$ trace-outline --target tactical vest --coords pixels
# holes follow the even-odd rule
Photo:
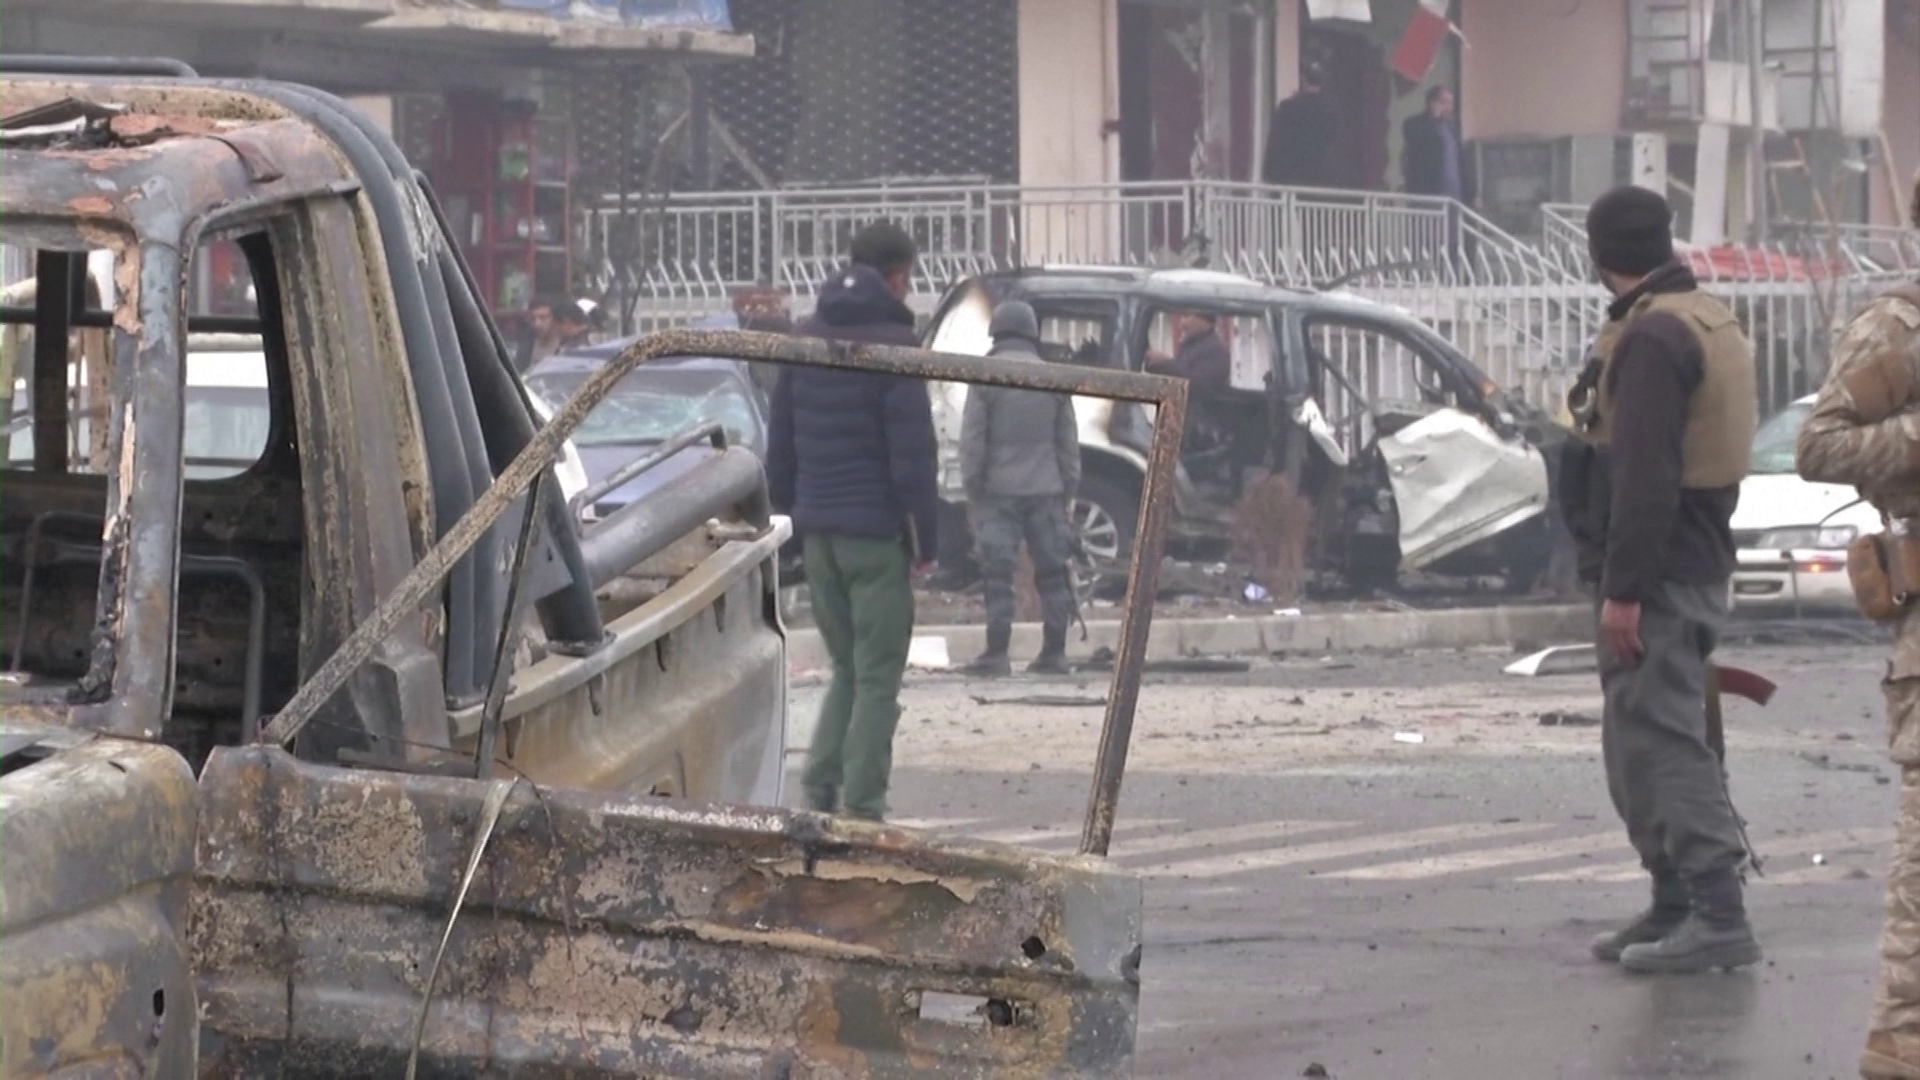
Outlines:
[[[1704,360],[1702,379],[1689,400],[1683,444],[1683,488],[1714,489],[1736,485],[1747,476],[1758,418],[1756,374],[1752,349],[1734,314],[1722,302],[1700,290],[1650,294],[1637,301],[1624,318],[1607,323],[1598,337],[1594,351],[1600,365],[1593,420],[1580,436],[1592,446],[1608,445],[1614,412],[1612,364],[1617,343],[1628,326],[1649,314],[1661,311],[1678,317],[1700,343]]]

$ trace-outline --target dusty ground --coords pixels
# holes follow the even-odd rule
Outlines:
[[[1294,606],[1305,612],[1347,612],[1429,610],[1496,604],[1563,602],[1553,597],[1512,598],[1492,588],[1464,589],[1451,583],[1412,589],[1387,597],[1363,596],[1331,589],[1314,592]],[[1225,595],[1184,594],[1163,596],[1156,608],[1157,618],[1213,618],[1273,615],[1281,607],[1273,602],[1251,603]],[[956,593],[923,587],[916,594],[916,622],[923,626],[975,625],[984,622],[984,609],[978,588]],[[1116,597],[1094,599],[1081,614],[1089,621],[1118,621],[1122,602]],[[804,587],[789,590],[788,621],[793,626],[813,625]],[[1028,586],[1019,597],[1022,621],[1037,621],[1038,609]]]
[[[1524,679],[1498,674],[1510,656],[1494,651],[1262,663],[1241,676],[1153,677],[1143,693],[1113,858],[1147,880],[1138,1076],[1200,1080],[1310,1076],[1436,1080],[1852,1077],[1874,979],[1885,860],[1897,789],[1884,752],[1878,687],[1885,649],[1855,625],[1808,645],[1806,631],[1747,627],[1722,658],[1781,680],[1780,697],[1766,710],[1736,703],[1728,719],[1734,797],[1767,864],[1748,895],[1768,961],[1740,975],[1640,981],[1586,957],[1586,939],[1643,903],[1645,886],[1607,800],[1597,755],[1598,729],[1577,724],[1599,704],[1591,673]],[[1097,679],[970,683],[951,677],[912,679],[896,750],[894,817],[954,831],[1063,851],[1079,836],[1099,716]],[[811,713],[819,688],[797,689],[794,707]],[[1541,726],[1545,713],[1573,714],[1576,725]]]

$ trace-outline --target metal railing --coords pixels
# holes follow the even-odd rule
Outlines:
[[[1542,407],[1555,407],[1605,318],[1608,295],[1590,273],[1582,206],[1544,205],[1539,243],[1523,242],[1460,203],[1438,198],[1206,181],[1033,187],[962,181],[672,196],[592,209],[588,222],[589,266],[630,330],[653,330],[726,309],[735,290],[772,284],[804,309],[843,260],[853,232],[871,220],[890,218],[912,233],[922,249],[914,304],[923,311],[957,280],[991,270],[1051,264],[1208,267],[1294,288],[1339,288],[1404,310],[1437,328],[1500,383]],[[1770,247],[1689,252],[1705,284],[1734,304],[1756,342],[1763,408],[1775,409],[1817,386],[1835,323],[1888,282],[1920,269],[1920,239],[1905,230],[1843,225],[1819,230],[1790,228]]]
[[[1920,271],[1920,234],[1893,227],[1846,223],[1783,222],[1772,230],[1778,238],[1762,244],[1706,248],[1683,247],[1682,254],[1706,289],[1728,301],[1753,341],[1762,409],[1771,413],[1816,390],[1826,370],[1832,338],[1852,313],[1878,293]],[[1552,203],[1543,207],[1543,250],[1563,266],[1583,266],[1589,261],[1584,207]],[[1591,327],[1596,333],[1603,310]]]

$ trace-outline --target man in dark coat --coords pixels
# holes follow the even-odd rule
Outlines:
[[[1476,198],[1474,169],[1465,151],[1454,114],[1455,100],[1452,90],[1436,85],[1428,91],[1425,110],[1407,119],[1403,125],[1403,172],[1407,194],[1448,198],[1446,252],[1449,258],[1458,259],[1469,253],[1462,249],[1461,210],[1458,204],[1471,205]]]
[[[1408,194],[1448,198],[1471,204],[1475,197],[1473,177],[1454,115],[1455,101],[1453,92],[1445,86],[1435,86],[1428,91],[1425,110],[1407,119],[1403,125],[1403,172]]]
[[[928,390],[924,381],[878,373],[790,366],[781,372],[772,398],[767,477],[774,508],[790,514],[800,537],[814,617],[834,667],[802,781],[810,808],[873,820],[884,817],[899,696],[914,621],[913,570],[931,562],[937,543],[938,508],[937,451]],[[799,331],[810,336],[878,344],[917,346],[914,315],[905,303],[917,251],[909,235],[885,221],[868,227],[855,238],[850,264],[822,288],[815,314]]]
[[[1173,315],[1173,330],[1179,344],[1171,356],[1152,350],[1145,359],[1148,373],[1181,377],[1189,381],[1189,404],[1183,436],[1182,460],[1197,479],[1232,480],[1218,471],[1226,463],[1216,460],[1219,451],[1233,440],[1230,410],[1224,407],[1230,398],[1232,363],[1230,350],[1219,332],[1218,316],[1209,311],[1186,311]]]
[[[1337,187],[1332,150],[1337,140],[1338,113],[1323,90],[1324,80],[1318,65],[1309,65],[1303,70],[1301,90],[1279,103],[1273,111],[1263,162],[1262,177],[1266,183],[1276,185],[1322,187]]]

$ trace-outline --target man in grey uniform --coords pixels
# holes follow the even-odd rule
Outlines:
[[[987,650],[965,670],[981,677],[1011,674],[1009,651],[1014,612],[1014,579],[1023,538],[1029,552],[1043,612],[1043,646],[1029,673],[1065,673],[1066,636],[1076,608],[1070,576],[1071,536],[1068,508],[1079,483],[1081,467],[1073,399],[1062,393],[976,385],[969,389],[962,422],[961,449],[962,474],[983,569],[987,624]],[[990,326],[993,343],[990,356],[1041,362],[1037,318],[1030,304],[1011,300],[996,307]]]
[[[1610,796],[1652,881],[1652,905],[1638,920],[1593,942],[1595,957],[1643,973],[1692,972],[1754,964],[1761,954],[1744,910],[1741,868],[1748,851],[1727,791],[1723,768],[1707,737],[1706,702],[1710,660],[1727,606],[1735,553],[1729,522],[1750,460],[1757,408],[1752,350],[1732,311],[1700,289],[1690,268],[1675,260],[1669,204],[1652,190],[1623,186],[1597,199],[1587,218],[1592,256],[1614,298],[1590,363],[1567,401],[1579,438],[1569,440],[1561,471],[1562,509],[1579,549],[1582,577],[1600,592],[1598,656],[1604,701],[1602,740]]]

